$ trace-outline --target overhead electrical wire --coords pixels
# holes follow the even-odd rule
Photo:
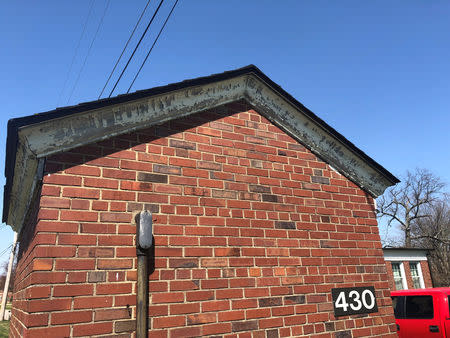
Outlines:
[[[142,40],[146,34],[153,21],[159,10],[164,1],[165,0],[161,0],[157,8],[150,21],[138,42],[132,54],[128,60],[120,75],[110,93],[108,97],[112,97],[111,96],[122,77],[130,62],[134,55]]]
[[[128,94],[138,76],[143,67],[152,51],[159,38],[167,23],[179,0],[176,0],[174,4],[158,34],[150,49],[140,67],[134,78],[127,91]]]
[[[137,28],[149,4],[151,0],[148,0],[148,1],[146,5],[142,11],[140,16],[136,24],[135,25],[133,30],[121,53],[114,66],[105,84],[98,97],[98,99],[100,99],[115,70],[123,55]]]
[[[4,255],[6,253],[7,253],[10,248],[12,248],[13,244],[11,243],[10,245],[1,252],[0,253],[0,257]]]
[[[108,8],[110,4],[110,0],[108,0],[104,11],[100,21],[97,27],[97,29],[92,40],[88,50],[81,68],[79,72],[76,80],[74,86],[73,86],[69,97],[67,101],[67,105],[68,104],[71,98],[79,80],[82,72],[84,68],[89,55],[97,36],[106,14]]]
[[[84,35],[86,30],[87,24],[91,15],[93,7],[95,0],[92,0],[90,6],[89,11],[83,26],[82,32],[79,39],[69,68],[62,88],[58,97],[57,103],[56,105],[58,106],[61,99],[61,97],[64,91],[72,69],[76,56],[77,56],[79,47],[80,47],[81,41]]]

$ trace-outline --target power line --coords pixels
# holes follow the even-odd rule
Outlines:
[[[128,40],[125,45],[110,74],[101,92],[98,97],[99,100],[100,98],[103,93],[113,74],[126,49],[134,34],[151,0],[148,0],[148,1],[139,18]]]
[[[108,97],[112,97],[111,96],[115,89],[118,83],[121,79],[130,62],[134,55],[142,40],[146,34],[149,28],[158,12],[164,0],[161,0],[157,8],[150,21],[145,30],[141,36],[141,37],[133,52],[124,68],[121,73],[115,84],[110,93]]]
[[[8,251],[13,245],[13,243],[10,244],[10,245],[1,252],[0,253],[0,257],[4,255],[4,254],[8,252]]]
[[[84,35],[86,30],[87,24],[89,20],[95,0],[91,0],[91,2],[88,14],[86,19],[84,23],[83,29],[77,44],[70,66],[65,79],[64,84],[62,88],[58,97],[57,106],[58,106],[62,95],[64,91],[72,69],[76,56],[77,56],[79,47],[80,47],[81,41]]]
[[[178,0],[176,0],[173,6],[164,23],[157,36],[150,49],[141,65],[132,82],[127,91],[128,94],[130,90],[138,76],[143,67],[147,60],[150,54],[158,40],[168,21],[178,2]]]
[[[76,80],[69,97],[67,101],[67,105],[68,104],[76,87],[86,63],[93,45],[95,41],[101,26],[102,26],[103,21],[110,3],[110,0],[108,0],[107,4],[104,11],[101,19],[99,23],[96,31],[93,38],[88,50],[81,68],[79,72]]]

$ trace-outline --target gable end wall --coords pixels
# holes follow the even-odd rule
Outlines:
[[[154,271],[150,277],[150,337],[171,337],[222,335],[228,337],[280,337],[299,336],[330,337],[396,337],[387,276],[371,197],[259,114],[244,105],[232,104],[127,135],[117,137],[53,156],[47,160],[36,222],[25,229],[30,240],[21,242],[21,253],[17,268],[11,326],[11,337],[116,335],[129,336],[134,333],[136,277],[135,215],[144,208],[153,212],[155,247]],[[331,300],[331,287],[375,286],[379,313],[334,318]]]

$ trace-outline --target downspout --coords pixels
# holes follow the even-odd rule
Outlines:
[[[144,211],[138,215],[137,222],[136,244],[137,256],[137,285],[136,330],[136,338],[143,338],[148,336],[148,315],[149,295],[148,286],[149,282],[148,269],[148,259],[150,251],[149,249],[153,247],[152,222],[152,212]]]

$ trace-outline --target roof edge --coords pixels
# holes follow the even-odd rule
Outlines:
[[[77,141],[87,143],[96,141],[96,137],[102,139],[194,113],[200,111],[245,98],[269,118],[292,136],[302,142],[305,134],[309,139],[305,143],[315,154],[324,155],[324,159],[371,194],[375,197],[388,186],[400,182],[397,178],[367,155],[271,80],[254,65],[250,65],[235,70],[136,92],[111,98],[83,103],[75,106],[60,108],[43,113],[9,120],[8,125],[7,148],[5,170],[6,182],[4,194],[3,222],[11,222],[8,216],[11,212],[10,205],[14,181],[21,186],[26,176],[32,174],[26,169],[17,177],[20,164],[16,163],[30,157],[40,158],[56,152],[67,150],[80,145]],[[347,158],[356,156],[361,171],[371,168],[378,174],[372,173],[365,179],[347,163],[340,162],[338,154],[342,153],[343,148]],[[120,123],[123,128],[117,128],[116,115],[126,111],[137,119],[130,124]],[[103,130],[104,134],[85,137],[86,121],[93,123],[92,127]],[[58,132],[68,138],[67,146],[48,148],[51,143],[54,147]],[[363,180],[377,180],[381,176],[384,183],[373,191],[370,185],[365,185]],[[60,131],[66,121],[74,123],[69,129],[74,134],[68,136]],[[311,123],[310,128],[314,129],[310,136],[306,135],[302,123],[306,126]],[[161,107],[156,107],[154,100],[160,100]],[[22,151],[18,159],[18,150]],[[145,113],[140,115],[140,109]],[[110,126],[108,121],[114,121]],[[142,120],[147,124],[141,125]],[[327,157],[327,150],[331,155]],[[174,102],[175,107],[170,105]]]

